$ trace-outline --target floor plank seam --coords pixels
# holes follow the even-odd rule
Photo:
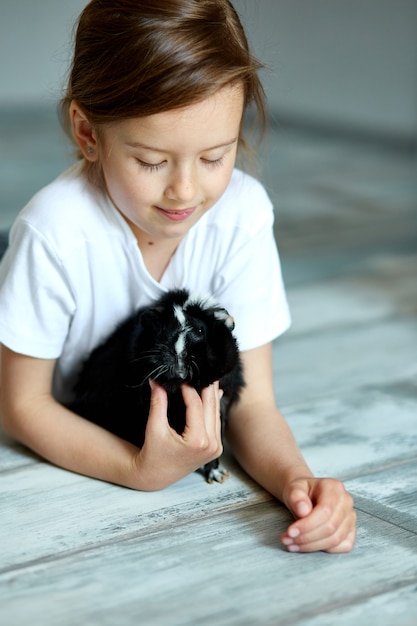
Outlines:
[[[393,527],[411,534],[417,538],[417,531],[410,528],[404,524],[385,518],[381,513],[377,513],[369,510],[365,508],[363,504],[358,506],[355,502],[355,510],[363,514],[378,520]],[[385,506],[387,513],[394,514],[395,512]],[[368,499],[369,502],[373,502],[374,500]],[[362,496],[362,500],[368,500]],[[379,507],[383,507],[383,505],[379,505]],[[414,521],[415,517],[411,519]],[[417,518],[416,523],[417,525]]]
[[[346,601],[338,601],[324,605],[320,605],[319,611],[310,610],[301,611],[293,620],[292,618],[279,621],[279,626],[293,626],[302,625],[306,620],[310,620],[317,616],[324,616],[329,615],[335,612],[339,613],[345,609],[368,602],[368,600],[384,596],[386,594],[416,585],[417,592],[417,577],[411,578],[407,578],[401,581],[396,581],[389,585],[384,585],[375,592],[358,594],[353,597],[349,595]],[[269,622],[269,626],[275,626],[277,622]],[[336,622],[337,616],[334,617]]]
[[[394,458],[389,460],[389,462],[377,463],[367,466],[368,465],[363,466],[357,470],[342,474],[339,478],[344,482],[348,482],[360,478],[365,478],[379,473],[383,471],[401,467],[411,464],[417,463],[417,455],[413,455],[409,457],[403,457],[396,459]]]
[[[85,555],[103,548],[110,547],[130,541],[146,539],[162,532],[166,532],[172,525],[178,530],[179,520],[175,516],[176,507],[169,507],[144,515],[137,515],[142,527],[133,531],[126,532],[119,536],[89,543],[72,550],[65,550],[58,554],[49,554],[11,566],[0,568],[0,577],[21,571],[36,568],[77,556]],[[249,510],[260,504],[276,500],[269,493],[258,493],[254,500],[237,502],[230,504],[229,496],[229,506],[223,506],[213,509],[199,505],[197,513],[190,513],[191,509],[187,509],[187,518],[182,520],[185,528],[191,524],[199,522],[202,518],[206,519],[210,517],[214,519],[239,511]],[[246,491],[243,496],[247,496]]]

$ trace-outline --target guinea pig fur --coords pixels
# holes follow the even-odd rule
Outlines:
[[[185,383],[200,391],[218,379],[224,392],[221,402],[221,419],[224,428],[230,406],[237,401],[240,391],[244,384],[242,368],[237,342],[232,333],[234,322],[228,312],[207,298],[194,297],[185,289],[168,292],[151,305],[140,309],[118,326],[106,340],[93,351],[83,366],[74,389],[74,398],[67,405],[72,411],[140,447],[143,445],[150,403],[150,378],[166,389],[168,396],[168,419],[170,424],[180,435],[185,426],[185,409],[180,386]],[[219,458],[200,469],[208,482],[223,482],[228,473],[219,467]]]

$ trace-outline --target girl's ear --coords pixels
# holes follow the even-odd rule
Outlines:
[[[96,132],[89,121],[85,113],[79,104],[75,100],[71,102],[69,111],[71,124],[74,137],[86,160],[93,162],[97,161],[98,157],[98,153],[97,136]]]

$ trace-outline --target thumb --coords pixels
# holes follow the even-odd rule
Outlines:
[[[285,503],[286,505],[296,518],[303,518],[310,514],[313,508],[313,504],[309,495],[309,486],[306,480],[298,480],[291,483],[285,496]]]

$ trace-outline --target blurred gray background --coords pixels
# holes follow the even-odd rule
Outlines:
[[[264,77],[272,114],[293,121],[338,125],[345,128],[405,138],[417,135],[417,0],[235,0],[234,4],[242,17],[256,53],[271,69]],[[2,0],[0,23],[0,105],[45,104],[59,99],[70,55],[72,26],[77,15],[86,4],[86,0]]]
[[[269,67],[261,73],[268,97],[272,129],[267,149],[259,154],[262,176],[276,207],[282,234],[280,247],[284,250],[295,231],[291,224],[312,224],[296,233],[322,231],[330,232],[336,217],[342,218],[343,210],[352,209],[360,195],[355,215],[361,215],[360,231],[364,233],[368,224],[376,223],[369,199],[372,195],[372,205],[398,221],[401,206],[407,206],[407,220],[415,203],[414,168],[417,158],[417,0],[234,0],[235,5],[242,18],[255,53]],[[55,107],[62,94],[71,57],[73,25],[87,0],[0,0],[0,231],[7,231],[16,215],[35,191],[48,182],[72,162],[72,147],[60,129]]]

